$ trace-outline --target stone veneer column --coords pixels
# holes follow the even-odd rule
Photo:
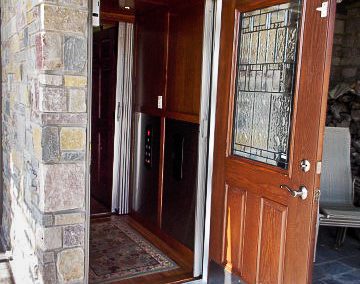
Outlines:
[[[84,283],[85,185],[86,128],[87,124],[87,40],[88,32],[87,27],[88,11],[87,0],[1,0],[2,20],[1,28],[2,40],[1,44],[2,64],[3,102],[2,117],[3,121],[4,203],[2,234],[8,246],[12,249],[14,258],[12,263],[15,279],[20,283]]]

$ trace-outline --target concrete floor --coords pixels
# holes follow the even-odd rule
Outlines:
[[[321,227],[319,233],[319,238],[317,248],[317,255],[313,273],[313,284],[360,284],[360,241],[353,231],[349,230],[344,244],[341,248],[337,249],[334,248],[336,233],[336,228],[325,227]]]

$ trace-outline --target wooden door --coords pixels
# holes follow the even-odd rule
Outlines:
[[[310,283],[312,266],[317,202],[315,191],[319,186],[320,165],[328,83],[335,10],[335,1],[329,1],[328,16],[322,17],[317,8],[323,4],[318,0],[289,1],[263,0],[224,0],[222,11],[222,22],[216,118],[210,255],[212,259],[237,274],[248,283]],[[307,198],[293,197],[285,186],[297,191],[302,185],[308,189]],[[310,161],[310,171],[302,171],[301,160]]]
[[[111,29],[102,30],[94,33],[93,48],[93,71],[92,124],[91,161],[91,196],[99,202],[106,206],[109,212],[111,211],[112,191],[113,166],[114,144],[116,91],[117,47],[117,28],[109,28]]]

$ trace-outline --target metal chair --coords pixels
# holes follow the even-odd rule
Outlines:
[[[321,187],[319,223],[320,226],[328,226],[339,227],[336,242],[336,247],[340,247],[343,243],[346,236],[346,232],[348,227],[360,228],[360,208],[354,206],[354,182],[352,179],[350,157],[351,136],[348,128],[326,127],[325,132],[323,151],[323,157],[321,179]]]

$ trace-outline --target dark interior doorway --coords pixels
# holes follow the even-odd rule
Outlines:
[[[93,80],[92,103],[92,123],[91,164],[91,214],[105,213],[111,212],[112,196],[113,169],[114,153],[114,143],[115,121],[116,88],[117,50],[117,42],[118,30],[116,26],[102,26],[101,28],[94,31],[93,42]]]

